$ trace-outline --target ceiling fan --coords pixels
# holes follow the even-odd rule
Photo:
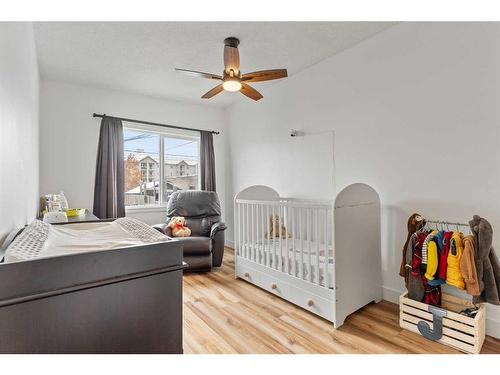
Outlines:
[[[229,37],[224,40],[224,70],[222,76],[213,74],[190,70],[175,68],[175,70],[190,75],[209,79],[222,81],[222,83],[210,90],[201,97],[204,99],[210,99],[224,90],[232,92],[240,91],[244,95],[256,101],[263,97],[258,91],[251,87],[248,83],[255,82],[259,82],[273,80],[287,77],[287,69],[276,69],[259,71],[242,74],[240,70],[240,63],[238,47],[240,41],[234,37]]]

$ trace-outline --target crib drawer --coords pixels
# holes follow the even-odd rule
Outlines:
[[[302,288],[297,285],[301,281],[291,276],[266,267],[266,271],[257,269],[262,266],[257,264],[253,265],[248,264],[242,265],[239,261],[236,270],[236,276],[288,301],[305,309],[330,321],[334,321],[333,313],[334,309],[333,300],[333,291],[317,286],[322,289],[317,293],[311,292],[311,287],[307,290]],[[273,271],[281,275],[272,275]],[[331,298],[324,297],[330,295]]]
[[[479,310],[474,318],[461,315],[457,312],[470,306],[468,302],[459,298],[442,293],[442,300],[443,308],[439,309],[445,316],[441,318],[442,322],[441,337],[435,341],[455,348],[463,352],[476,354],[480,352],[483,343],[485,338],[485,307],[483,303],[480,307]],[[400,327],[422,335],[418,327],[419,322],[425,322],[431,330],[434,330],[435,324],[435,318],[431,312],[432,306],[408,298],[406,293],[400,296]]]

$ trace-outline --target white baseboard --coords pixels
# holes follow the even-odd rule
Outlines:
[[[230,248],[233,249],[234,249],[234,242],[229,240],[226,240],[225,242],[225,246]]]
[[[387,287],[383,286],[383,299],[390,302],[394,303],[399,304],[399,298],[400,296],[403,292],[403,290],[397,290]]]
[[[500,338],[500,321],[495,320],[486,318],[486,334],[490,336],[494,337],[498,339]]]
[[[500,321],[494,319],[490,319],[486,318],[486,334],[496,338],[500,338]],[[397,290],[387,287],[383,286],[383,299],[390,302],[394,303],[399,304],[399,297],[403,292],[403,290]]]

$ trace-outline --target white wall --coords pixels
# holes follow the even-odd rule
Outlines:
[[[404,288],[402,280],[398,275],[402,246],[406,236],[406,219],[415,211],[429,218],[466,222],[476,213],[489,219],[497,233],[493,242],[500,251],[500,151],[498,101],[500,57],[498,47],[500,28],[498,23],[467,24],[441,23],[404,23],[389,29],[357,45],[271,87],[264,92],[264,99],[257,103],[245,100],[230,107],[227,113],[232,178],[228,179],[228,202],[242,188],[255,184],[266,184],[278,190],[282,195],[306,198],[333,198],[333,193],[354,182],[367,182],[379,192],[383,204],[382,223],[382,254],[384,297],[393,302]],[[500,308],[488,306],[488,334],[500,336]],[[335,187],[329,174],[333,167],[331,130],[335,131]],[[305,130],[305,136],[294,139],[288,135],[291,128]],[[232,214],[228,214],[228,221],[232,222]]]
[[[38,205],[38,194],[39,126],[38,121],[39,79],[32,23],[12,23],[0,22],[0,199],[0,242],[13,229],[24,225],[32,221],[36,216]]]
[[[217,168],[216,172],[218,191],[222,201],[225,196],[225,134],[224,115],[221,109],[153,98],[63,83],[42,80],[41,85],[40,115],[41,131],[40,189],[42,194],[64,192],[71,206],[92,209],[96,157],[100,123],[100,119],[92,117],[93,112],[149,121],[209,130],[220,130],[222,134],[213,136]],[[127,215],[139,218],[150,224],[163,222],[165,218],[165,211],[155,211],[127,213]]]

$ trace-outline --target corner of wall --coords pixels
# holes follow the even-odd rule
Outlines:
[[[5,157],[0,161],[3,173],[10,178],[0,180],[0,189],[2,193],[0,200],[0,211],[10,213],[0,219],[0,238],[13,229],[32,222],[36,216],[38,208],[39,184],[39,96],[39,71],[36,52],[33,24],[24,22],[5,22],[0,24],[0,43],[2,47],[0,54],[0,80],[2,84],[0,88],[0,120],[2,128],[2,137],[0,137],[0,149]],[[19,180],[23,183],[11,183]]]

